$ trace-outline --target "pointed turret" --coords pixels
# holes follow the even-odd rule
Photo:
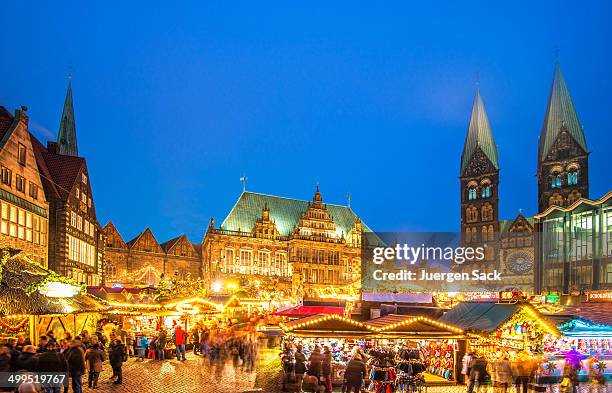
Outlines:
[[[498,157],[497,146],[494,140],[492,132],[481,95],[479,89],[477,89],[472,110],[467,134],[461,159],[461,176],[465,175],[466,170],[470,161],[474,156],[479,148],[488,159],[496,170],[499,169],[498,164]]]
[[[558,62],[555,67],[553,79],[543,126],[539,139],[539,148],[538,161],[544,161],[550,152],[551,148],[563,130],[566,130],[578,145],[585,153],[588,152],[586,143],[586,139],[565,80],[560,68]]]
[[[59,154],[73,156],[78,156],[78,151],[73,103],[71,81],[71,77],[69,79],[66,96],[59,128],[57,144],[57,151]]]

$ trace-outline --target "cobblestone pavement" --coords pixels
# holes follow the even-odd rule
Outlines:
[[[254,372],[245,372],[239,369],[237,370],[229,363],[223,366],[211,364],[206,359],[189,354],[186,362],[180,362],[175,359],[163,361],[154,361],[146,360],[142,362],[131,359],[123,367],[124,385],[113,385],[109,378],[111,374],[110,366],[106,363],[100,378],[98,390],[87,389],[86,376],[84,380],[84,393],[191,393],[280,393],[279,378],[280,368],[277,350],[262,350]],[[426,393],[465,393],[465,386],[447,386],[445,387],[429,387]],[[598,391],[590,390],[590,386],[581,386],[578,393],[612,393],[612,387],[610,383],[607,388],[603,387]],[[550,387],[548,393],[558,393],[558,387]],[[515,393],[513,388],[507,393]]]

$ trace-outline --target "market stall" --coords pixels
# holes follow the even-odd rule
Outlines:
[[[316,315],[280,324],[284,334],[283,345],[290,343],[296,346],[300,344],[307,359],[316,345],[323,347],[328,346],[332,353],[332,384],[339,384],[343,382],[345,367],[353,350],[356,346],[363,351],[371,348],[371,337],[376,333],[373,329],[360,322],[334,314]]]
[[[543,315],[527,302],[477,302],[461,302],[439,319],[442,322],[452,324],[464,330],[469,337],[467,350],[474,352],[483,356],[488,360],[494,360],[506,355],[512,361],[519,360],[519,355],[529,356],[533,359],[543,360],[543,356],[547,351],[546,345],[556,338],[561,336],[559,330]]]
[[[86,294],[83,287],[71,279],[61,276],[34,262],[22,254],[2,251],[0,266],[0,341],[4,341],[9,337],[14,337],[20,334],[30,338],[33,344],[38,342],[38,337],[52,330],[56,338],[60,338],[65,331],[75,336],[79,334],[84,330],[95,331],[96,322],[107,308],[93,297]]]
[[[462,329],[424,316],[412,316],[391,314],[365,322],[365,324],[377,332],[375,346],[398,353],[403,350],[414,350],[419,358],[426,366],[425,380],[428,384],[450,382],[456,383],[458,374],[458,353],[460,348],[464,348],[466,337]]]
[[[546,344],[547,349],[545,362],[541,371],[548,377],[557,379],[561,377],[564,365],[568,357],[577,365],[580,380],[586,380],[596,377],[600,379],[612,380],[612,325],[593,322],[584,318],[569,316],[565,317],[553,315],[551,319],[558,321],[557,326],[563,335],[555,338]]]

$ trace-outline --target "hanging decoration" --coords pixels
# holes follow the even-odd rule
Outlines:
[[[29,318],[26,317],[20,322],[16,325],[11,325],[0,319],[0,327],[1,327],[8,330],[12,332],[19,331],[21,330],[28,324]]]

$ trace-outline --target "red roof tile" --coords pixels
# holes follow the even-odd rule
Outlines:
[[[570,308],[562,313],[565,314],[579,317],[596,323],[612,325],[612,304],[603,302],[583,302]]]
[[[5,134],[10,127],[13,122],[13,117],[9,111],[4,107],[0,105],[0,140],[4,139]]]

